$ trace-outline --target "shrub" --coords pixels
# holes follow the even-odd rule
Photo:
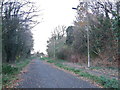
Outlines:
[[[106,88],[118,88],[118,81],[115,79],[109,79],[102,76],[98,78],[100,79],[102,85]]]
[[[9,80],[9,76],[7,75],[3,75],[1,76],[5,78],[2,78],[2,83],[4,84],[8,82]]]
[[[66,59],[67,57],[67,55],[64,49],[59,50],[56,54],[57,58],[60,59]]]
[[[48,60],[47,62],[51,63],[55,63],[55,61],[53,60]]]
[[[7,64],[3,64],[5,65],[2,65],[2,73],[5,74],[12,74],[18,71],[18,68]]]

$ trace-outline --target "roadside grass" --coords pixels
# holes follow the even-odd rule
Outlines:
[[[77,69],[70,67],[67,66],[62,64],[63,63],[58,62],[61,60],[53,60],[47,57],[48,58],[43,58],[40,60],[45,60],[49,63],[54,63],[55,66],[56,64],[56,66],[61,68],[65,70],[67,70],[76,74],[82,77],[84,77],[92,80],[101,85],[105,88],[118,88],[118,82],[119,84],[118,80],[114,79],[107,78],[104,76],[100,76],[100,77],[93,75],[89,74],[88,72],[84,72],[83,69]],[[98,67],[93,67],[93,68],[91,66],[91,70],[92,69],[102,69]]]
[[[18,77],[15,76],[18,75],[23,68],[30,62],[32,58],[27,58],[29,59],[20,60],[20,61],[13,64],[5,64],[7,63],[2,64],[2,86],[3,88],[7,86],[10,86],[13,80],[16,80]]]
[[[47,62],[51,63],[55,63],[55,60],[48,60]]]
[[[51,59],[47,57],[44,57],[40,58],[40,60],[47,60]]]
[[[2,89],[2,61],[0,64],[0,90]]]
[[[0,74],[0,90],[2,89],[2,74]]]
[[[54,64],[57,66],[64,69],[72,72],[79,75],[80,76],[85,77],[94,81],[100,84],[105,88],[118,88],[118,81],[115,79],[111,79],[107,78],[104,76],[100,76],[100,77],[93,75],[90,74],[86,72],[83,72],[83,70],[71,68],[72,67],[67,67],[61,64]]]
[[[114,70],[118,70],[120,68],[110,67],[90,67],[91,70],[96,69],[96,70],[105,69]]]
[[[56,63],[55,65],[61,68],[75,73],[76,74],[77,74],[83,71],[84,70],[78,69],[77,69],[70,67],[64,65],[59,63]]]
[[[91,70],[96,69],[96,70],[103,69],[102,67],[90,67]]]
[[[37,57],[35,56],[32,56],[28,58],[32,59],[35,59]]]
[[[118,80],[114,79],[110,79],[105,77],[106,76],[100,76],[100,77],[93,75],[90,74],[86,72],[80,72],[79,75],[83,77],[85,77],[94,81],[98,83],[99,84],[100,84],[105,88],[118,88]]]
[[[120,70],[120,67],[117,68],[113,67],[107,67],[107,69],[116,70]]]

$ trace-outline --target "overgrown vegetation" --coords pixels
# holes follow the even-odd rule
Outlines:
[[[2,44],[1,46],[2,40],[2,31],[1,18],[1,14],[0,16],[0,90],[1,90],[2,86]],[[0,3],[1,3],[1,2],[0,1]]]
[[[9,86],[12,82],[12,81],[17,79],[18,77],[17,76],[24,67],[30,62],[31,58],[27,59],[25,59],[20,61],[13,64],[14,63],[10,64],[5,64],[7,63],[3,64],[2,65],[2,82],[3,86],[2,84],[3,87]]]
[[[80,1],[79,5],[75,8],[78,14],[77,13],[76,19],[74,22],[74,26],[69,26],[66,28],[58,28],[53,31],[51,38],[47,41],[48,43],[48,49],[47,49],[49,57],[67,60],[69,61],[81,63],[87,63],[88,39],[88,35],[89,36],[89,40],[90,52],[91,61],[92,65],[100,67],[100,66],[111,67],[118,67],[118,45],[120,37],[119,33],[120,29],[120,1],[113,1],[107,0],[104,2],[97,0],[92,1],[94,2],[82,2]],[[65,32],[66,30],[66,34]]]
[[[38,16],[39,12],[38,8],[34,5],[36,4],[32,2],[27,0],[1,0],[0,14],[0,18],[2,22],[0,22],[0,39],[1,39],[2,37],[2,41],[0,40],[0,50],[2,45],[2,51],[0,51],[0,52],[0,56],[2,52],[2,59],[2,76],[3,86],[5,86],[12,82],[10,81],[14,79],[15,79],[17,74],[22,70],[22,68],[28,64],[29,60],[25,58],[27,58],[31,56],[31,52],[33,49],[33,36],[31,31],[33,27],[37,25],[40,22],[36,21],[38,20],[32,19]],[[2,27],[2,32],[1,30]]]
[[[15,62],[17,60],[21,58],[25,58],[30,56],[31,52],[33,49],[33,36],[31,30],[34,26],[38,24],[38,22],[32,19],[39,15],[38,11],[39,12],[38,8],[35,5],[35,3],[25,0],[2,0],[1,8],[2,20],[2,48],[3,62],[7,62],[7,63],[11,62]],[[24,9],[25,8],[27,9]]]
[[[56,64],[56,66],[69,71],[74,73],[82,77],[84,77],[92,80],[99,84],[105,88],[118,88],[118,84],[119,84],[118,80],[114,79],[107,78],[104,76],[100,76],[100,77],[93,75],[89,74],[88,72],[84,72],[83,69],[77,69],[66,66],[59,62],[61,61],[57,60],[53,60],[47,57],[43,58],[40,58],[40,60],[45,60],[49,63],[54,63],[55,66]],[[94,66],[93,70],[95,68]],[[97,69],[99,69],[98,67]]]

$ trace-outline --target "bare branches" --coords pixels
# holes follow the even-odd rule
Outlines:
[[[33,40],[32,36],[31,29],[40,23],[36,20],[34,18],[39,16],[39,12],[35,6],[34,3],[27,1],[19,1],[19,2],[15,0],[16,1],[11,0],[7,2],[3,2],[2,5],[2,19],[3,23],[2,25],[3,29],[2,30],[4,47],[3,48],[5,51],[7,59],[7,63],[8,62],[12,60],[14,61],[17,56],[23,56],[27,54],[28,55],[32,49],[33,45]]]

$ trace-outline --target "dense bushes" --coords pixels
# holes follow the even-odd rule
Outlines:
[[[66,30],[66,35],[62,37],[59,39],[55,39],[54,40],[52,36],[48,44],[48,55],[51,54],[51,53],[50,49],[52,48],[54,52],[52,53],[54,54],[55,54],[57,58],[71,60],[73,61],[76,60],[76,62],[82,61],[86,63],[87,59],[88,41],[88,35],[89,37],[90,56],[92,61],[90,61],[94,64],[96,63],[94,62],[99,62],[99,65],[110,66],[118,66],[118,52],[119,30],[120,27],[119,22],[119,17],[120,17],[119,13],[120,11],[119,6],[120,2],[116,2],[114,3],[109,1],[103,2],[94,1],[92,2],[86,2],[82,3],[80,2],[77,9],[78,14],[76,20],[75,22],[74,20],[74,26],[68,26],[68,28]],[[61,41],[62,45],[58,49],[56,43],[60,44],[59,43],[59,40],[63,38],[63,37],[65,38],[66,36],[66,41],[64,42]],[[57,37],[59,34],[59,32],[57,36],[57,34],[54,34],[54,37]],[[55,55],[50,55],[50,57],[53,57]],[[55,41],[55,46],[54,48],[54,43]],[[54,42],[53,43],[52,40],[54,41]],[[109,7],[112,6],[111,8]],[[88,33],[87,31],[88,29]],[[50,44],[51,42],[51,46]],[[90,11],[92,12],[89,12]]]
[[[2,80],[3,86],[8,83],[10,82],[11,78],[16,78],[12,76],[14,75],[14,74],[18,72],[18,68],[9,64],[3,64],[2,67]]]
[[[67,58],[67,54],[63,48],[62,50],[60,50],[56,53],[56,57],[59,59],[63,59],[63,60]]]
[[[12,74],[16,72],[17,70],[18,72],[18,68],[14,66],[7,64],[3,64],[2,67],[2,73],[5,74]]]
[[[12,83],[12,81],[17,79],[19,77],[15,76],[18,75],[23,68],[29,63],[32,58],[27,59],[25,60],[26,59],[22,60],[21,60],[13,64],[9,64],[3,63],[2,66],[2,84],[3,88],[7,86],[7,85]]]
[[[71,53],[72,52],[70,47],[68,46],[63,46],[61,49],[56,52],[56,58],[65,60],[66,58],[66,61],[69,57]]]
[[[3,62],[13,62],[17,59],[23,58],[24,57],[28,57],[30,55],[31,51],[33,48],[33,36],[31,31],[32,27],[38,23],[38,22],[33,20],[34,17],[39,16],[34,12],[38,12],[33,2],[31,2],[24,0],[20,1],[12,0],[2,0],[1,4],[2,24],[2,48]],[[25,8],[26,8],[26,10],[22,9]]]

